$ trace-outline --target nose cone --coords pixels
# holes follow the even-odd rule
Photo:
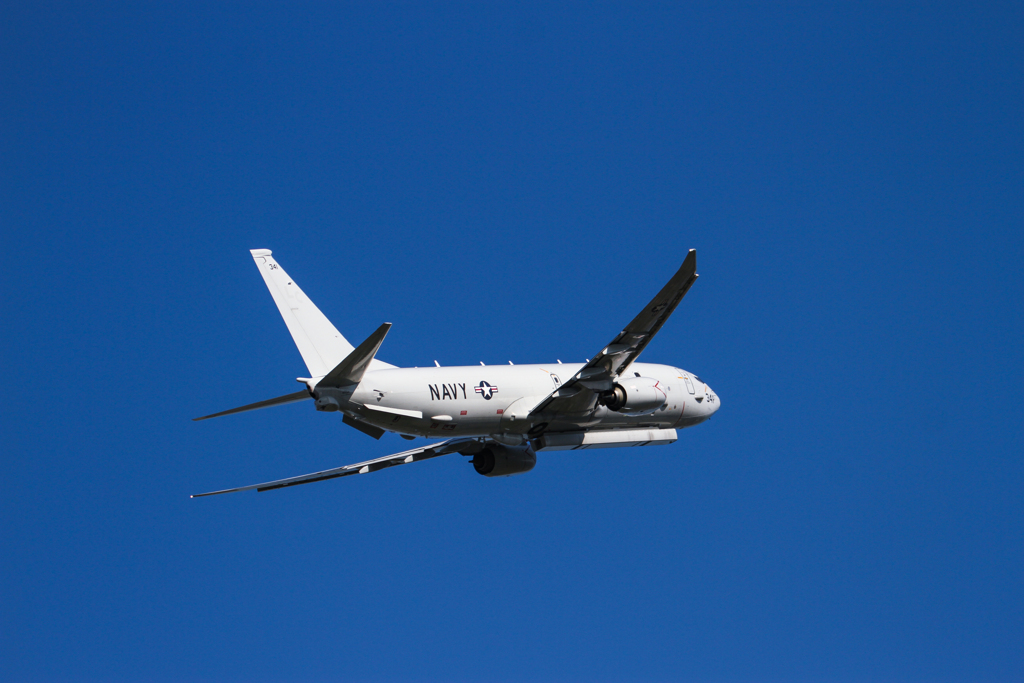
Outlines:
[[[720,397],[705,383],[706,395],[706,403],[709,410],[709,415],[717,412],[721,405]]]

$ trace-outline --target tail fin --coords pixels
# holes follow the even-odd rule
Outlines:
[[[353,347],[278,264],[273,258],[270,249],[255,249],[250,252],[312,377],[324,377],[353,351]],[[395,367],[374,358],[370,367],[375,369]]]

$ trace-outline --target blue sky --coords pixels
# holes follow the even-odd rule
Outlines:
[[[1024,679],[1024,444],[1019,399],[1024,373],[1022,11],[1017,3],[525,4],[7,4],[0,13],[0,226],[4,245],[0,501],[0,666],[5,680],[294,680],[1007,681]],[[188,493],[300,474],[404,449],[393,435],[376,442],[304,403],[197,424],[192,417],[293,391],[305,369],[248,254],[268,247],[340,329],[357,342],[386,320],[395,324],[379,355],[400,366],[584,360],[616,334],[696,247],[701,278],[642,359],[679,365],[703,376],[722,398],[722,411],[666,448],[544,454],[531,474],[496,481],[480,477],[459,456],[280,492],[189,500]]]

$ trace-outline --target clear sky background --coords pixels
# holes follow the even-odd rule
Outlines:
[[[104,4],[6,3],[0,11],[0,228],[3,237],[0,428],[0,677],[9,681],[88,680],[1018,681],[1024,679],[1024,444],[1020,401],[1024,369],[1024,15],[1020,3],[604,4]],[[401,366],[584,360],[622,329],[696,247],[701,278],[642,358],[696,371],[722,396],[722,410],[668,447],[542,454],[533,473],[498,481],[478,476],[461,456],[282,491],[191,500],[188,494],[315,471],[401,450],[408,444],[392,434],[377,442],[304,403],[196,424],[189,418],[297,390],[305,368],[247,251],[267,247],[354,343],[388,320],[395,325],[378,355]]]

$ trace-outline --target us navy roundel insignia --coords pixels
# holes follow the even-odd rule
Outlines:
[[[484,399],[489,400],[492,398],[493,394],[498,392],[498,388],[496,386],[492,386],[485,381],[481,381],[480,384],[475,387],[475,392],[480,394]]]

